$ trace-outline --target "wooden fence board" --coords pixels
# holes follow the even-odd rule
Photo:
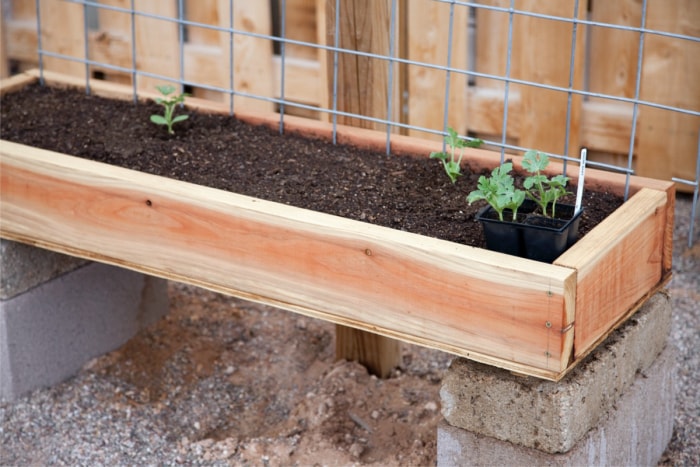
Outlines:
[[[137,69],[177,80],[180,76],[180,59],[178,46],[179,34],[177,24],[139,15],[134,17],[135,27],[135,44]],[[178,18],[177,2],[138,2],[135,6],[138,12],[155,14],[169,18]],[[137,81],[137,88],[153,91],[157,85],[164,84],[162,79],[145,76],[138,76]],[[164,44],[172,45],[164,47]]]
[[[547,19],[525,16],[517,16],[514,21],[514,38],[513,59],[518,65],[512,77],[539,83],[568,88],[570,73],[572,25]],[[564,92],[548,90],[525,85],[513,85],[520,93],[521,122],[519,144],[524,147],[577,157],[580,145],[579,123],[581,112],[582,96],[571,96],[568,149],[566,145],[566,121],[569,96]],[[523,0],[517,3],[521,9],[565,18],[570,17],[585,18],[585,2],[580,2],[578,11],[574,11],[574,0],[551,2],[543,2],[536,0]],[[573,88],[582,89],[584,72],[583,59],[585,39],[585,30],[579,27],[577,34],[574,68]]]
[[[451,67],[463,70],[467,68],[468,31],[467,32],[468,9],[464,7],[454,7],[451,64],[447,61],[450,42],[449,31],[450,11],[451,5],[444,3],[412,0],[407,3],[407,30],[402,33],[407,43],[408,58],[415,61]],[[408,124],[443,131],[446,76],[446,72],[424,67],[407,67],[408,111]],[[450,78],[448,119],[447,126],[453,127],[461,134],[467,134],[467,75],[452,72]],[[407,134],[426,138],[443,139],[438,135],[432,135],[411,129]],[[425,33],[420,35],[407,33],[416,30],[421,30]]]
[[[507,68],[506,64],[507,59],[509,14],[504,12],[482,9],[476,9],[476,55],[478,59],[475,64],[476,71],[492,75],[505,76]],[[495,88],[502,91],[504,86],[502,81],[481,77],[476,77],[476,88]],[[482,0],[482,4],[495,7],[510,8],[510,0]],[[514,70],[517,72],[518,63],[511,63],[511,77]]]
[[[319,37],[318,29],[322,23],[317,15],[317,0],[286,0],[286,28],[285,35],[287,38],[310,43],[323,43],[318,41]],[[318,50],[314,48],[306,46],[294,44],[286,44],[286,51],[287,57],[310,60],[316,60],[318,57]]]
[[[217,0],[185,0],[186,19],[189,21],[211,25],[220,25],[228,28],[230,21],[229,1],[224,3]],[[222,42],[220,36],[226,34],[215,30],[202,27],[192,26],[188,26],[188,42],[194,44],[217,45]]]
[[[273,90],[274,80],[272,75],[273,65],[272,61],[273,49],[272,45],[269,41],[248,36],[234,35],[234,89],[253,94],[272,97],[275,91]],[[264,34],[270,34],[272,30],[269,2],[234,2],[234,28],[250,32]],[[271,111],[275,106],[269,102],[244,98],[238,98],[233,102],[236,108],[240,107],[247,110],[262,111]]]
[[[9,64],[7,52],[7,33],[4,21],[0,22],[0,78],[4,79],[9,76]],[[0,18],[5,18],[5,2],[0,2]]]
[[[606,51],[604,56],[591,57],[592,62],[589,68],[589,86],[591,91],[601,93],[630,98],[634,96],[639,34],[631,31],[620,30],[597,26],[590,26],[588,30],[592,50]],[[618,0],[611,2],[596,2],[591,11],[591,20],[602,23],[634,27],[639,27],[641,23],[641,12],[640,3],[635,0]],[[615,105],[628,105],[619,103]]]
[[[46,51],[61,54],[78,59],[85,59],[85,44],[83,32],[84,28],[84,9],[82,5],[73,3],[53,2],[41,2],[42,34],[42,45]],[[45,56],[44,65],[49,69],[76,76],[85,75],[85,65],[80,62]]]
[[[104,8],[96,8],[97,12],[98,24],[99,30],[105,32],[112,32],[113,34],[123,36],[125,40],[130,40],[131,30],[131,14]],[[131,0],[102,0],[98,3],[102,5],[120,8],[129,10],[131,7]],[[129,60],[131,58],[129,51]]]
[[[318,89],[318,101],[314,102],[319,106],[328,109],[331,102],[332,91],[328,83],[330,82],[329,75],[330,68],[332,61],[329,60],[330,55],[325,49],[317,49],[317,55],[319,70],[316,79],[313,81]],[[315,6],[316,10],[317,38],[317,43],[321,45],[332,45],[332,42],[328,40],[327,20],[326,11],[326,0],[316,0]],[[318,118],[322,121],[326,122],[330,121],[330,114],[326,112],[319,112]]]
[[[661,109],[641,107],[639,114],[637,158],[637,170],[642,173],[653,173],[655,177],[669,179],[674,176],[694,180],[700,128],[700,117],[673,113]],[[700,86],[697,81],[700,74],[700,43],[674,40],[670,38],[648,34],[645,38],[644,51],[644,66],[642,70],[642,84],[640,95],[641,99],[668,105],[685,106],[700,112]],[[683,33],[700,37],[700,2],[693,0],[655,0],[648,3],[647,28]]]

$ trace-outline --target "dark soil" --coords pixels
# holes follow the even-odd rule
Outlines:
[[[484,247],[482,229],[473,217],[483,204],[467,205],[466,195],[475,188],[479,175],[466,166],[462,177],[453,186],[438,161],[425,158],[388,155],[289,134],[282,135],[266,127],[251,126],[232,117],[189,111],[190,119],[175,125],[175,135],[169,135],[164,127],[149,122],[150,114],[162,113],[162,108],[153,103],[139,104],[85,95],[84,91],[47,88],[34,85],[21,91],[3,96],[0,105],[0,134],[3,139],[167,177],[388,227],[479,247]],[[622,203],[622,199],[609,193],[587,192],[583,202],[585,208],[580,225],[580,236],[584,235]]]

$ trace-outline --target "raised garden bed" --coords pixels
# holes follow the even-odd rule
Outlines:
[[[0,236],[189,283],[437,349],[542,378],[558,380],[613,329],[631,315],[648,295],[662,287],[670,276],[674,189],[672,183],[632,177],[631,198],[550,265],[452,242],[300,208],[3,141],[0,150],[1,175]],[[340,126],[337,141],[383,151],[386,134]],[[391,143],[393,154],[425,156],[441,147],[440,143],[393,135]],[[624,176],[589,169],[585,189],[623,193]],[[285,116],[285,131],[327,138],[331,135],[331,125]],[[498,154],[470,148],[466,157],[472,170],[489,169],[498,164]],[[131,100],[131,87],[92,81],[93,94]],[[246,122],[278,127],[280,118],[277,114],[235,115]],[[2,93],[36,82],[36,72],[6,80]],[[82,80],[45,74],[49,85],[83,85]],[[192,99],[189,105],[213,112],[229,112],[222,106]]]

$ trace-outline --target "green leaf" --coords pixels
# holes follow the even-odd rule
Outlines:
[[[474,202],[477,201],[482,200],[486,200],[486,195],[480,190],[477,190],[470,192],[467,197],[467,200],[470,205]]]
[[[549,163],[549,157],[544,153],[533,150],[529,150],[524,154],[523,163],[523,167],[529,172],[533,173],[537,173],[545,169]]]
[[[567,183],[569,179],[570,178],[560,174],[553,177],[548,183],[550,186],[555,187],[562,187],[566,186]]]
[[[156,88],[159,92],[165,96],[169,95],[175,91],[175,89],[173,86],[169,85],[165,84],[167,85],[157,85]]]
[[[445,136],[445,142],[453,148],[458,147],[460,140],[458,134],[453,128],[449,127],[448,127],[447,131],[448,133],[449,134]]]
[[[513,194],[513,201],[512,199],[513,204],[517,206],[518,208],[524,202],[525,198],[525,192],[521,190],[516,190]]]
[[[479,148],[485,142],[482,140],[477,138],[477,139],[470,140],[465,142],[466,147],[475,148]]]
[[[500,179],[504,179],[507,177],[511,177],[508,175],[512,168],[513,164],[510,162],[506,162],[497,167],[492,171],[492,175],[497,178]]]
[[[449,156],[447,153],[443,152],[431,152],[430,157],[432,159],[448,160]]]
[[[151,122],[152,122],[159,125],[168,125],[168,122],[163,116],[159,115],[151,115],[150,118]]]
[[[445,163],[445,169],[448,176],[452,182],[454,184],[459,176],[461,176],[461,168],[459,164],[455,162],[450,161]]]
[[[175,123],[183,121],[188,119],[190,117],[187,115],[180,115],[173,118],[172,123]]]
[[[509,173],[512,169],[512,163],[506,162],[492,170],[490,177],[480,176],[477,185],[478,189],[471,192],[467,197],[467,201],[471,204],[476,201],[481,200],[486,200],[498,214],[500,220],[503,220],[503,211],[511,208],[514,212],[514,216],[525,198],[525,193],[521,190],[515,190],[513,177]]]
[[[529,190],[530,189],[537,184],[544,182],[547,182],[547,177],[543,175],[534,175],[526,178],[523,183],[524,187]]]

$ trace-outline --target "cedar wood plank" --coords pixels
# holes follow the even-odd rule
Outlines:
[[[556,264],[575,268],[578,273],[574,346],[576,358],[586,353],[634,307],[651,290],[663,280],[663,238],[666,221],[666,192],[642,188],[637,194],[602,222],[585,237],[556,260]]]
[[[575,271],[513,257],[503,266],[501,254],[207,188],[3,141],[2,150],[2,236],[48,248],[226,292],[325,319],[514,369],[554,377],[567,366],[570,355],[569,333],[562,333],[573,317]]]

